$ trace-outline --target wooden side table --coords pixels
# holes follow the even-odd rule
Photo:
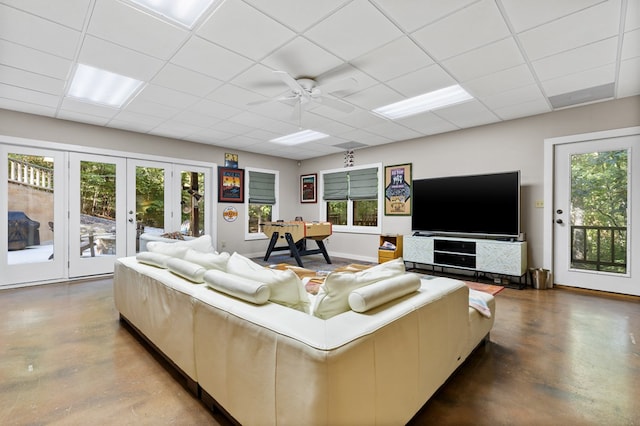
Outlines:
[[[403,247],[403,235],[380,235],[380,242],[378,252],[378,262],[381,263],[401,257],[402,257]],[[390,243],[396,248],[385,248],[385,243]]]

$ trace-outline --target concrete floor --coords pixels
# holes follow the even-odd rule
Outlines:
[[[495,425],[499,424],[548,425],[640,425],[640,346],[640,299],[609,296],[557,288],[543,291],[506,289],[497,296],[496,324],[491,334],[491,343],[475,352],[413,419],[410,425]],[[110,424],[126,425],[130,424],[227,425],[227,420],[211,412],[185,388],[173,370],[120,323],[114,306],[111,278],[70,284],[66,283],[0,291],[0,425],[51,424],[61,425]]]

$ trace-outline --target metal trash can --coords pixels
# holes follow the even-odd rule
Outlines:
[[[549,281],[550,271],[546,269],[540,268],[531,268],[530,272],[532,279],[532,284],[535,289],[544,289],[551,288]]]

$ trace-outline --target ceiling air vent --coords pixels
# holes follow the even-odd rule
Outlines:
[[[602,85],[557,95],[548,98],[554,109],[562,108],[607,99],[614,97],[615,85],[614,83],[610,83]]]
[[[349,150],[350,149],[354,149],[358,148],[367,147],[368,145],[362,143],[351,141],[352,142],[341,143],[343,144],[332,145],[335,147]]]

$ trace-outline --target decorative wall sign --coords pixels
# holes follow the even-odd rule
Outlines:
[[[385,166],[385,215],[395,215],[402,216],[411,215],[411,163],[401,165]]]
[[[220,167],[218,169],[218,202],[243,203],[244,201],[244,169]]]
[[[309,174],[305,175],[301,175],[300,180],[300,203],[317,203],[317,183],[316,185],[317,178],[317,174]]]
[[[238,211],[235,207],[231,206],[227,206],[223,211],[223,217],[226,222],[234,222],[238,217]]]
[[[230,168],[238,168],[238,154],[226,153],[225,154],[225,167]]]

